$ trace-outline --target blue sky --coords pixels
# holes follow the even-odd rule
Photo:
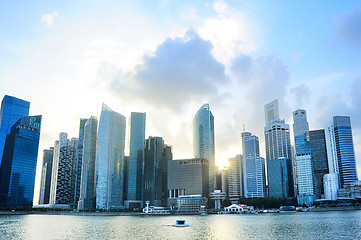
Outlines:
[[[174,158],[192,157],[192,119],[199,107],[208,102],[215,117],[216,143],[216,161],[220,164],[241,151],[240,135],[244,124],[247,130],[259,136],[261,153],[264,157],[264,125],[263,106],[278,97],[280,104],[280,114],[292,128],[292,111],[298,108],[306,109],[311,129],[323,128],[336,115],[351,115],[357,160],[361,168],[361,1],[146,1],[93,1],[0,1],[0,96],[11,95],[31,101],[31,115],[42,114],[43,118],[39,155],[41,162],[43,149],[51,147],[62,130],[75,138],[78,134],[79,119],[94,115],[99,117],[102,102],[128,118],[131,111],[147,111],[147,126],[146,135],[162,136],[166,143],[173,145]]]

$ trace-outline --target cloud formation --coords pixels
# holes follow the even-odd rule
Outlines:
[[[182,107],[183,105],[191,100],[198,99],[205,96],[210,97],[218,94],[218,86],[227,84],[228,80],[225,74],[225,67],[215,59],[211,53],[213,47],[211,43],[201,38],[194,31],[190,30],[182,37],[178,37],[174,39],[169,38],[159,45],[154,53],[143,57],[143,63],[136,66],[134,72],[124,74],[118,73],[115,77],[112,83],[112,89],[121,96],[129,99],[140,100],[150,105],[165,107],[169,109]]]
[[[357,7],[352,8],[341,13],[335,17],[336,28],[338,36],[348,45],[354,47],[361,47],[361,6],[357,6]]]
[[[41,19],[46,25],[50,27],[53,26],[55,18],[59,16],[58,11],[53,11],[52,13],[48,14],[46,14],[42,15]]]

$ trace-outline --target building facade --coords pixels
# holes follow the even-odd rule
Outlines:
[[[331,200],[337,200],[337,191],[339,188],[339,179],[338,174],[334,173],[329,173],[331,174],[325,174],[323,178],[324,190],[324,199]]]
[[[13,125],[22,117],[28,116],[29,113],[30,103],[24,100],[17,98],[11,96],[5,95],[3,99],[1,104],[0,119],[0,166],[1,164],[2,159],[6,138],[6,137],[10,132]]]
[[[84,125],[83,145],[82,162],[81,178],[80,193],[78,207],[80,209],[92,209],[96,208],[95,199],[96,201],[96,186],[95,182],[96,178],[96,174],[95,170],[96,164],[96,154],[97,132],[97,128],[98,122],[96,117],[91,116]]]
[[[176,200],[179,196],[186,195],[200,195],[203,197],[209,197],[209,167],[208,160],[203,158],[194,158],[192,159],[188,159],[174,160],[168,161],[168,206],[176,205]]]
[[[53,157],[54,149],[52,146],[49,150],[45,149],[43,152],[43,157],[42,170],[40,188],[39,200],[39,204],[49,204],[50,197],[51,177],[52,171]]]
[[[126,120],[124,116],[110,109],[107,105],[103,104],[100,118],[97,138],[96,161],[96,207],[99,209],[118,209],[124,207],[124,184],[123,186],[124,178],[123,172],[124,162],[125,134],[126,124]]]
[[[143,197],[144,201],[149,201],[151,206],[163,207],[167,206],[168,190],[167,186],[168,178],[168,162],[171,158],[172,154],[166,154],[169,148],[164,145],[164,140],[160,137],[150,137],[146,140],[145,147],[145,152],[144,175],[144,184]]]
[[[294,173],[295,165],[293,161],[290,139],[289,125],[285,124],[285,120],[279,120],[278,101],[276,100],[264,106],[265,108],[265,113],[266,125],[264,129],[265,134],[266,156],[267,164],[268,182],[269,196],[274,196],[293,197],[295,192],[294,185]],[[283,186],[286,182],[288,186]],[[275,183],[275,187],[271,185]],[[281,186],[283,187],[277,190]]]
[[[265,163],[264,158],[261,158],[259,154],[259,140],[257,136],[253,135],[249,132],[243,132],[242,135],[243,159],[243,177],[244,193],[244,197],[248,198],[259,197],[265,197],[266,184],[265,175]]]
[[[86,123],[88,119],[82,119],[84,118],[80,119],[79,130],[78,144],[77,151],[77,158],[75,166],[75,185],[74,202],[73,206],[78,206],[78,202],[80,197],[81,179],[82,166],[83,154],[84,131],[85,123]]]
[[[77,155],[78,139],[76,138],[67,139],[68,134],[63,132],[59,134],[59,140],[55,142],[53,160],[52,171],[52,175],[50,195],[50,204],[63,204],[68,205],[76,208],[75,202],[76,176]]]
[[[128,169],[128,174],[127,197],[126,206],[129,208],[140,207],[142,206],[143,188],[144,188],[143,183],[144,183],[143,179],[144,169],[143,170],[144,162],[144,151],[145,139],[146,117],[146,113],[132,112],[130,119],[130,145]]]
[[[33,204],[33,199],[38,150],[40,134],[41,122],[42,116],[29,116],[20,118],[12,127],[9,134],[7,135],[4,147],[3,158],[0,169],[0,206],[5,207],[31,207]]]
[[[308,132],[307,137],[308,141],[310,142],[312,159],[314,176],[315,180],[315,188],[316,198],[320,199],[324,193],[324,188],[323,179],[324,175],[329,173],[328,165],[327,152],[325,137],[325,132],[324,128],[319,130],[313,130]]]
[[[238,203],[240,198],[244,196],[243,193],[243,157],[240,153],[234,157],[227,160],[229,164],[227,170],[228,174],[228,197],[231,202]]]
[[[215,149],[214,126],[214,118],[210,108],[209,104],[204,104],[197,112],[193,120],[193,154],[194,158],[206,158],[209,162],[209,192],[213,192],[216,186],[215,159]]]

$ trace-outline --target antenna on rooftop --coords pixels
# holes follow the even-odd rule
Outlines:
[[[243,132],[245,132],[245,124],[243,124]]]

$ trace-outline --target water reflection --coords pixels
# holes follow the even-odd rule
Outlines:
[[[60,215],[0,215],[0,239],[117,239],[251,239],[350,239],[361,239],[361,211],[344,212],[304,213],[280,214],[234,215],[183,216],[82,216]],[[171,226],[179,218],[187,218],[192,226],[185,228],[175,228]]]

